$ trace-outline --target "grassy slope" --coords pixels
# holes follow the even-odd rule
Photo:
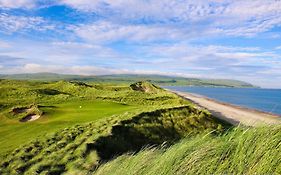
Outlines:
[[[25,144],[15,150],[2,160],[0,162],[0,173],[5,174],[32,174],[36,173],[49,174],[59,174],[65,172],[68,174],[75,174],[74,171],[78,174],[85,174],[93,172],[102,162],[108,160],[108,158],[113,157],[125,152],[137,151],[148,144],[158,145],[162,143],[166,140],[172,142],[189,135],[194,131],[196,133],[204,132],[204,130],[216,130],[220,133],[223,128],[221,124],[215,120],[205,112],[198,111],[190,106],[175,109],[173,108],[148,112],[135,111],[117,116],[105,118],[102,120],[81,125],[76,125],[46,136]],[[177,138],[173,136],[174,130],[184,135]],[[175,114],[182,115],[181,119],[177,118],[173,119]]]
[[[281,168],[281,137],[280,126],[259,128],[235,128],[222,135],[217,135],[224,132],[224,128],[230,127],[225,123],[215,119],[206,111],[199,110],[189,103],[180,99],[174,95],[158,89],[153,89],[153,86],[143,87],[152,92],[142,92],[143,85],[133,90],[127,86],[118,86],[62,82],[45,83],[41,82],[9,81],[3,80],[1,84],[1,99],[0,104],[1,110],[0,123],[1,129],[6,128],[6,133],[10,134],[9,138],[5,138],[4,144],[15,142],[12,138],[19,135],[32,140],[16,144],[22,144],[16,149],[0,159],[0,174],[59,174],[63,173],[70,174],[255,174],[281,174]],[[10,115],[11,107],[29,105],[33,103],[48,106],[39,109],[46,113],[38,121],[32,122],[39,128],[34,132],[23,134],[33,123],[19,123],[17,116]],[[134,152],[147,145],[160,145],[166,140],[167,146],[144,150],[133,155],[126,154],[104,164],[100,164],[116,156],[128,152]],[[56,122],[61,123],[62,127],[56,129]],[[183,138],[183,140],[173,145],[177,141]],[[48,132],[44,127],[51,128]],[[14,124],[19,126],[13,128]]]
[[[116,75],[92,76],[68,75],[57,74],[51,73],[37,73],[35,74],[26,74],[4,75],[0,75],[0,78],[8,79],[27,80],[55,81],[62,80],[74,80],[92,82],[114,83],[129,84],[139,81],[147,80],[155,84],[163,86],[170,86],[168,85],[177,86],[187,86],[191,85],[196,86],[217,86],[222,87],[220,86],[227,87],[253,87],[253,85],[242,81],[222,79],[201,79],[193,78],[175,77],[171,76],[153,75],[133,75],[128,74]]]
[[[48,133],[57,131],[64,128],[78,124],[97,120],[102,118],[107,117],[118,114],[135,109],[135,106],[128,106],[116,103],[111,102],[107,102],[92,100],[94,101],[78,101],[68,102],[61,104],[54,104],[53,107],[44,107],[43,109],[45,113],[41,118],[33,122],[27,123],[21,123],[11,119],[3,119],[0,123],[0,155],[5,153],[10,150],[14,149],[23,143],[33,140],[37,137],[42,136]],[[80,110],[79,106],[83,106]]]
[[[13,149],[20,144],[33,139],[48,132],[54,132],[60,129],[82,123],[84,123],[111,116],[131,111],[138,109],[140,105],[144,105],[142,108],[144,109],[149,106],[153,107],[155,101],[155,106],[171,102],[179,105],[178,99],[176,99],[174,95],[162,93],[156,94],[147,94],[133,90],[127,86],[108,86],[94,84],[89,86],[82,84],[73,83],[60,81],[61,82],[42,82],[7,80],[2,80],[0,87],[1,92],[0,97],[0,139],[0,155],[8,151]],[[11,109],[15,107],[28,106],[32,104],[37,104],[46,107],[39,107],[45,113],[39,120],[28,123],[20,123],[18,120],[18,116],[11,115]],[[158,102],[152,99],[159,97],[166,95],[167,99]],[[139,100],[135,101],[137,97]]]
[[[49,83],[18,81],[5,81],[1,82],[1,88],[5,91],[0,95],[3,97],[2,101],[1,127],[7,135],[0,139],[2,142],[1,149],[6,149],[7,156],[2,156],[0,163],[0,174],[30,174],[34,173],[51,174],[58,174],[75,170],[93,172],[99,164],[107,159],[125,152],[135,151],[148,144],[160,144],[166,141],[173,142],[187,135],[202,132],[206,129],[215,130],[219,132],[223,132],[223,123],[212,118],[208,112],[199,110],[189,103],[170,93],[146,83],[136,90],[132,90],[129,86],[118,86],[62,82],[53,82]],[[9,114],[9,110],[15,106],[19,106],[30,105],[31,102],[49,107],[39,107],[45,114],[37,121],[29,123],[19,123],[17,117]],[[20,146],[10,152],[7,148],[11,149],[16,145]],[[14,139],[19,137],[20,141]],[[132,142],[125,141],[130,139]],[[147,91],[143,92],[142,88]],[[178,133],[177,137],[174,136]]]
[[[98,169],[94,174],[101,175],[128,175],[133,174],[138,175],[171,174],[281,174],[281,129],[280,125],[275,127],[253,128],[246,130],[241,128],[237,128],[224,135],[217,137],[215,137],[209,134],[199,135],[191,139],[185,139],[173,146],[167,149],[147,149],[135,155],[123,155],[112,161],[105,164]]]
[[[0,141],[0,155],[16,147],[20,144],[33,139],[48,132],[53,132],[66,127],[79,123],[87,122],[127,111],[135,108],[134,106],[124,105],[117,103],[107,101],[103,101],[93,98],[86,98],[95,92],[95,89],[89,89],[87,93],[87,88],[76,86],[67,82],[43,83],[38,82],[16,81],[1,81],[1,95],[0,106],[2,103],[2,109],[0,115],[0,137],[2,138]],[[29,123],[20,123],[17,118],[17,116],[10,115],[11,108],[21,106],[29,105],[32,104],[38,104],[46,106],[41,108],[45,114],[39,120]],[[37,93],[39,89],[56,89],[63,94],[50,95],[41,92]],[[69,96],[62,93],[70,94]],[[79,97],[83,94],[83,98]],[[83,106],[80,110],[79,106]]]

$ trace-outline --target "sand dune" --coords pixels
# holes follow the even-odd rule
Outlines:
[[[276,115],[259,111],[241,107],[216,101],[196,94],[186,93],[175,91],[171,91],[186,99],[191,101],[199,106],[207,109],[215,116],[219,118],[229,122],[235,125],[242,124],[248,126],[254,126],[268,124],[280,124],[281,122],[281,117]]]

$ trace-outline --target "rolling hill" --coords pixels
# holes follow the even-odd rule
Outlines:
[[[50,73],[33,73],[31,74],[22,74],[0,75],[1,80],[2,79],[27,80],[48,81],[57,81],[61,80],[74,81],[72,80],[78,81],[91,82],[110,83],[114,83],[129,84],[133,83],[137,81],[147,81],[160,86],[195,86],[228,87],[238,87],[251,88],[256,86],[246,82],[236,80],[222,79],[205,79],[191,78],[171,76],[157,75],[132,74],[127,74],[105,75],[96,76],[90,75],[91,76],[79,75],[62,74]]]
[[[80,174],[140,174],[268,174],[281,174],[280,147],[280,126],[269,126],[250,128],[242,126],[236,127],[211,115],[211,113],[149,82],[139,82],[128,85],[117,85],[97,83],[89,83],[74,81],[50,81],[0,80],[0,174],[6,175],[31,174],[63,174],[67,175]],[[34,121],[22,120],[31,114],[41,116]]]

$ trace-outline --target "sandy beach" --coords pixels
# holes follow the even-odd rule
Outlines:
[[[281,124],[281,117],[276,115],[251,109],[246,108],[237,106],[230,104],[219,102],[200,95],[190,93],[168,90],[186,99],[191,101],[199,106],[208,110],[216,117],[229,122],[234,125],[238,125],[240,124],[248,126],[255,126],[269,124]]]

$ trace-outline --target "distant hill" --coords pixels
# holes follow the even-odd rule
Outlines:
[[[156,75],[131,74],[104,75],[100,76],[95,76],[73,75],[66,74],[46,73],[33,73],[31,74],[18,74],[4,75],[0,75],[0,79],[5,79],[26,80],[49,81],[56,81],[60,80],[73,81],[98,82],[109,83],[116,83],[129,84],[133,83],[137,81],[146,81],[162,86],[201,86],[222,87],[246,87],[244,88],[256,87],[249,83],[241,81],[236,80],[222,79],[207,79],[189,78],[172,76]]]

